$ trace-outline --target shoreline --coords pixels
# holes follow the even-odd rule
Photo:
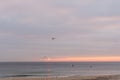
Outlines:
[[[4,78],[0,78],[0,80],[120,80],[120,75],[99,75],[95,76],[77,76],[63,77],[32,77],[34,78],[30,77],[32,78],[28,77],[14,77]]]

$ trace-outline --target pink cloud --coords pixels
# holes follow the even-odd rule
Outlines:
[[[61,57],[47,58],[41,59],[37,58],[39,59],[36,58],[36,61],[40,61],[49,62],[77,62],[88,61],[86,62],[91,61],[120,61],[120,57],[118,56],[101,56],[99,57]]]

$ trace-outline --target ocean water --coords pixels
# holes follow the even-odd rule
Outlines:
[[[57,62],[59,63],[55,62],[0,62],[0,76],[1,78],[6,77],[56,77],[73,76],[78,75],[83,76],[104,75],[119,75],[120,73],[120,62]]]

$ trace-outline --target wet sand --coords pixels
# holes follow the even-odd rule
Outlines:
[[[61,77],[47,78],[48,77],[44,78],[46,77],[42,78],[27,78],[23,77],[19,78],[21,77],[17,78],[19,77],[13,78],[1,78],[0,80],[120,80],[120,75],[106,75],[102,76],[77,76],[65,77]]]

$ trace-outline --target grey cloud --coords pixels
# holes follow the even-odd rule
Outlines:
[[[90,55],[92,56],[97,55],[95,56],[106,55],[119,55],[119,43],[120,45],[119,39],[120,41],[119,34],[120,36],[119,27],[119,19],[117,19],[109,21],[98,21],[94,22],[90,21],[95,18],[106,17],[110,17],[114,16],[116,17],[120,16],[119,13],[120,13],[118,9],[120,1],[118,0],[92,0],[88,1],[76,0],[77,1],[69,0],[50,0],[45,0],[47,1],[39,0],[23,0],[10,0],[12,1],[6,0],[1,0],[0,3],[0,45],[1,54],[0,55],[4,57],[4,60],[6,60],[6,56],[9,60],[13,60],[12,57],[23,56],[24,54],[24,58],[28,56],[29,53],[30,57],[28,59],[28,60],[33,58],[31,57],[43,56],[47,55],[48,56],[72,56],[76,55],[81,56],[86,56]],[[52,41],[50,37],[56,37],[56,40]],[[14,58],[14,60],[18,60],[16,59]],[[5,34],[10,34],[8,35]],[[12,54],[11,56],[9,55]]]

